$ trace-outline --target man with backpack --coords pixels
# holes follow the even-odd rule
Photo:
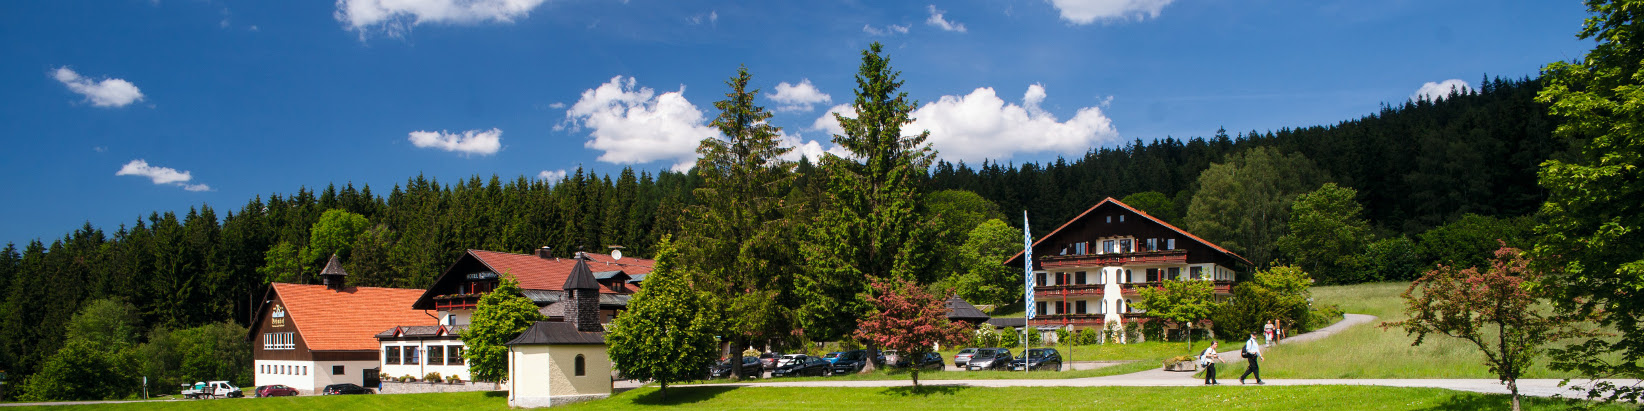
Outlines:
[[[1205,385],[1220,385],[1216,378],[1216,374],[1215,363],[1220,360],[1217,351],[1217,342],[1212,340],[1211,344],[1201,355],[1199,359],[1200,364],[1206,367],[1206,374]]]
[[[1257,339],[1258,332],[1252,331],[1244,347],[1241,351],[1241,356],[1247,359],[1248,364],[1246,372],[1240,376],[1241,385],[1245,383],[1245,378],[1253,373],[1256,377],[1256,385],[1265,385],[1260,375],[1259,368],[1259,361],[1262,357],[1261,346]]]

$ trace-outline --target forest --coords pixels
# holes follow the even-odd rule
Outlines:
[[[522,253],[549,245],[557,255],[621,244],[630,255],[649,256],[662,237],[680,234],[704,179],[696,171],[651,173],[628,168],[613,176],[577,171],[558,181],[476,176],[450,183],[416,175],[384,192],[350,184],[259,196],[232,210],[202,205],[182,213],[152,213],[114,228],[85,225],[49,242],[8,243],[0,255],[0,367],[12,392],[35,374],[62,372],[62,357],[126,356],[144,361],[107,361],[124,376],[149,376],[160,390],[206,374],[250,382],[249,347],[241,338],[256,301],[269,282],[311,282],[329,255],[340,255],[354,285],[423,288],[468,248]],[[1537,183],[1537,169],[1544,160],[1571,156],[1576,147],[1552,134],[1558,123],[1537,100],[1543,80],[1486,78],[1476,90],[1462,90],[1446,98],[1384,106],[1379,112],[1336,124],[1185,138],[1168,137],[1092,149],[1082,157],[1045,163],[936,163],[915,182],[926,194],[922,210],[952,210],[942,227],[939,247],[957,248],[996,219],[1019,231],[1009,216],[1026,209],[1036,238],[1106,197],[1115,197],[1249,257],[1261,268],[1277,263],[1302,264],[1324,284],[1409,279],[1436,262],[1468,263],[1496,247],[1496,238],[1527,248],[1534,213],[1548,195]],[[1310,220],[1289,215],[1298,199],[1314,199],[1359,228],[1329,256],[1287,245],[1306,242],[1290,229]],[[814,204],[827,178],[825,168],[801,159],[788,192],[774,194],[800,204]],[[960,279],[991,259],[976,258],[938,267],[926,280],[965,284],[998,279]],[[192,350],[245,352],[244,358],[190,365],[178,353]],[[984,298],[1007,299],[1012,278],[995,287],[1008,293]],[[106,317],[119,317],[119,327],[97,326]],[[100,354],[87,342],[121,348]],[[966,210],[982,210],[978,216],[956,217]],[[242,367],[214,368],[239,361]]]

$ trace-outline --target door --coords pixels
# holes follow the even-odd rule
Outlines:
[[[363,386],[367,387],[380,389],[379,369],[367,369],[362,371],[364,373],[363,378]]]

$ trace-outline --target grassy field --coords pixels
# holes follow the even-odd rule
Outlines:
[[[1355,326],[1333,336],[1317,341],[1277,346],[1269,350],[1262,366],[1263,378],[1495,378],[1483,363],[1483,356],[1471,343],[1441,335],[1428,337],[1421,346],[1411,346],[1412,338],[1399,329],[1381,329],[1376,324],[1408,318],[1403,314],[1403,301],[1399,296],[1407,287],[1408,283],[1378,283],[1343,286],[1314,287],[1312,293],[1317,303],[1339,305],[1345,312],[1374,315],[1379,318],[1373,323]],[[1562,378],[1575,376],[1548,369],[1544,359],[1531,366],[1524,378]],[[1228,358],[1229,364],[1218,370],[1218,377],[1235,377],[1244,371],[1245,364],[1239,358]]]
[[[1161,367],[1157,361],[1138,361],[1090,370],[1045,371],[1026,372],[1018,371],[1013,372],[1001,371],[922,371],[919,375],[920,381],[937,380],[976,380],[999,379],[1059,379],[1097,377],[1125,374]],[[911,380],[910,372],[902,369],[880,370],[864,374],[856,374],[822,377],[790,377],[756,380],[745,380],[740,382],[782,381],[867,381],[890,380]],[[735,381],[722,379],[698,382],[707,385],[728,383]]]
[[[1284,410],[1326,407],[1371,410],[1454,410],[1505,409],[1508,397],[1437,389],[1352,386],[1184,387],[1030,387],[993,388],[942,386],[875,388],[846,388],[732,387],[710,386],[670,387],[667,400],[663,400],[654,386],[624,392],[604,400],[575,404],[554,409],[587,410],[657,408],[728,409],[829,409],[858,408],[878,410],[911,409],[1007,409],[1011,408]],[[330,396],[169,401],[97,405],[99,409],[132,410],[209,410],[222,409],[253,410],[507,410],[505,393],[462,393]],[[1573,402],[1539,398],[1525,398],[1526,409],[1557,410],[1572,408]],[[1626,407],[1609,406],[1599,410],[1622,410]],[[57,406],[38,409],[63,409]]]
[[[634,409],[668,407],[703,409],[1002,409],[1033,408],[1080,409],[1215,409],[1219,410],[1348,408],[1363,410],[1452,410],[1505,409],[1508,403],[1507,396],[1469,393],[1438,389],[1349,386],[1197,387],[1027,387],[993,388],[946,386],[875,388],[848,388],[732,387],[696,386],[669,388],[668,400],[663,400],[655,388],[647,387],[622,393],[606,400],[569,405],[566,410]],[[1525,400],[1527,409],[1570,409],[1573,402],[1533,398]]]

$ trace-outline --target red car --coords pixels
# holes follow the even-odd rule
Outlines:
[[[257,387],[254,396],[259,397],[295,396],[299,394],[298,390],[284,385],[266,385]]]

